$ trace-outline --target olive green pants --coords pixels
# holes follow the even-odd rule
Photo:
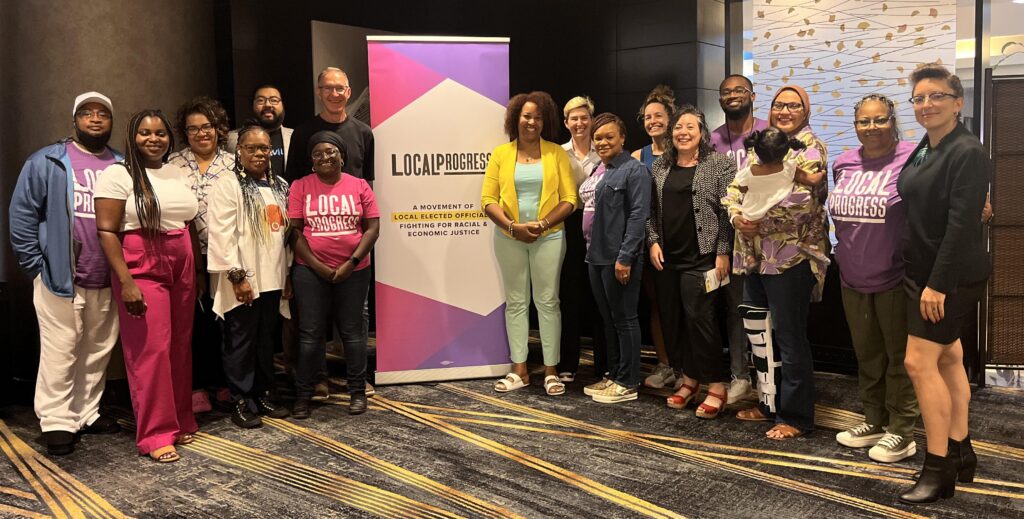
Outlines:
[[[885,427],[888,432],[906,437],[912,436],[915,424],[920,414],[913,386],[904,366],[907,338],[906,296],[902,284],[894,289],[872,294],[865,294],[846,287],[841,288],[845,313],[849,326],[858,363],[859,387],[867,423]]]

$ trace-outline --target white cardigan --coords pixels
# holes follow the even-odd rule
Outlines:
[[[254,270],[258,264],[257,259],[261,246],[249,228],[249,224],[244,214],[244,203],[241,188],[234,174],[220,176],[215,182],[208,195],[208,206],[207,221],[209,233],[207,264],[208,270],[211,274],[211,292],[213,296],[213,310],[217,316],[224,318],[224,314],[240,305],[235,296],[232,284],[227,278],[227,272],[234,268]],[[288,249],[284,266],[280,273],[283,287],[293,258],[293,252]],[[261,291],[256,276],[247,279],[257,299]],[[288,300],[281,299],[280,314],[286,318],[290,318]]]

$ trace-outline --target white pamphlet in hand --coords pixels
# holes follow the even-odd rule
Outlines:
[[[712,269],[704,273],[705,289],[706,293],[710,293],[717,289],[730,283],[730,278],[728,273],[720,282],[716,273],[716,269]]]

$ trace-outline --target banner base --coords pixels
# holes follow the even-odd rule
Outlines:
[[[403,371],[376,372],[374,379],[376,385],[383,385],[457,380],[501,377],[510,372],[512,366],[511,362],[505,364],[443,368],[407,370]]]

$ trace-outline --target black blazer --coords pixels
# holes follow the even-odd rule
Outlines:
[[[959,286],[979,282],[988,278],[991,267],[983,237],[983,225],[980,218],[990,183],[990,161],[986,151],[978,139],[960,124],[929,151],[923,161],[914,160],[922,149],[930,146],[926,135],[904,167],[898,180],[898,191],[906,204],[908,229],[904,244],[904,256],[907,277],[919,284],[948,295],[956,292]]]
[[[693,207],[700,255],[714,252],[718,255],[731,255],[733,247],[734,231],[729,222],[728,211],[722,206],[721,199],[726,196],[726,189],[737,173],[735,161],[717,152],[713,152],[705,157],[698,160],[693,182]],[[648,248],[656,242],[664,248],[663,235],[663,191],[666,179],[671,169],[666,156],[662,155],[652,165],[651,174],[653,178],[651,214],[646,223],[646,240]]]

